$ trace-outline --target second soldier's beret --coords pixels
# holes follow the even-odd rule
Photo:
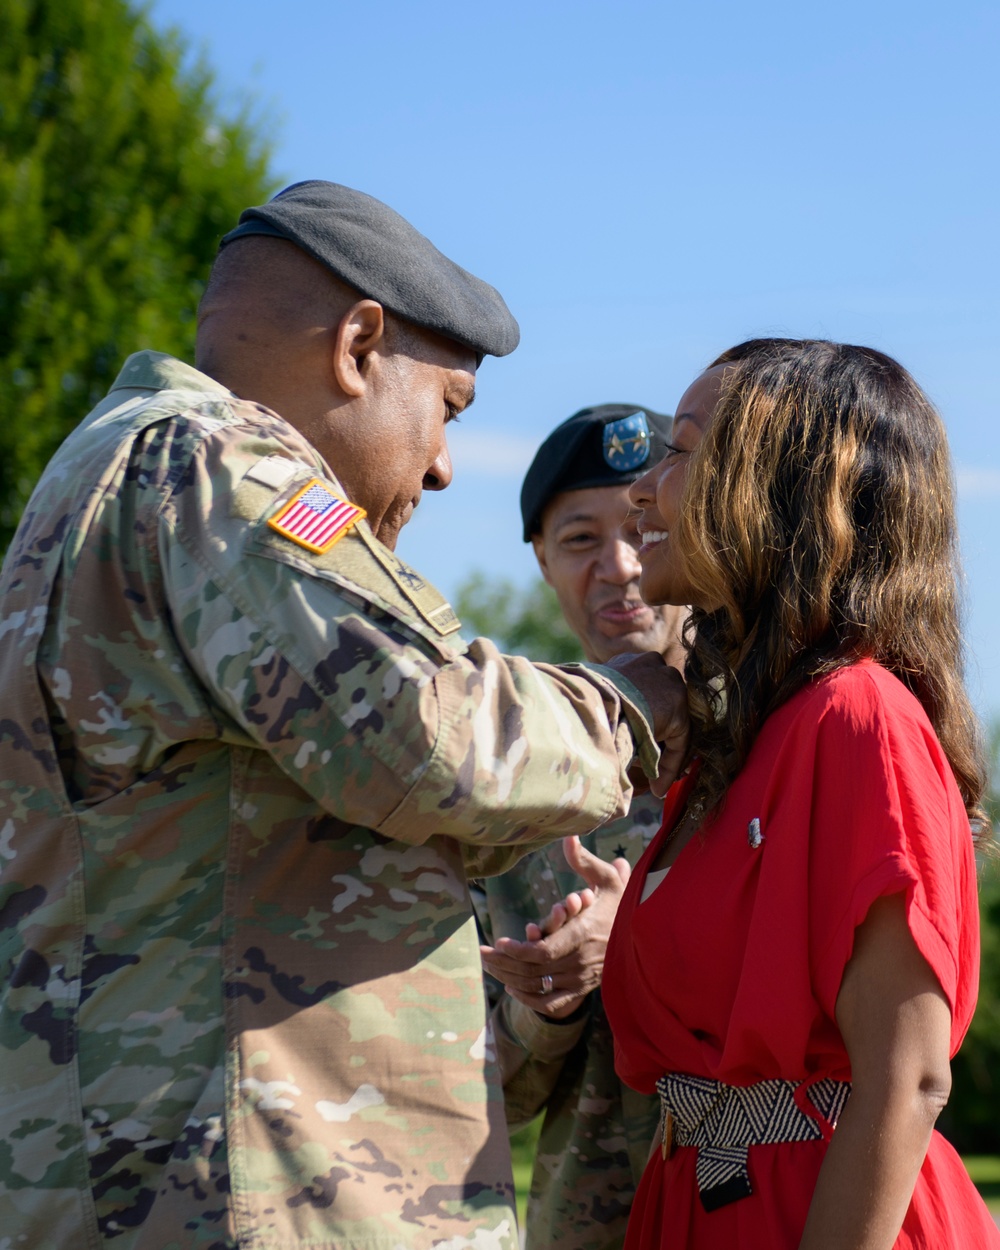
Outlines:
[[[265,235],[291,241],[362,295],[376,300],[396,316],[467,346],[481,355],[503,356],[513,351],[519,341],[519,327],[498,291],[453,262],[395,211],[371,196],[332,182],[314,180],[292,184],[264,205],[244,209],[235,228],[222,238],[220,248],[249,235]]]
[[[672,418],[637,405],[610,403],[582,409],[556,427],[538,449],[523,482],[520,499],[524,542],[539,530],[543,509],[553,496],[563,491],[632,483],[663,456],[672,428]]]

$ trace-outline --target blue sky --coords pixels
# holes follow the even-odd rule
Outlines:
[[[500,288],[522,326],[522,346],[509,358],[484,362],[476,404],[451,438],[456,480],[444,495],[427,496],[400,541],[400,553],[448,593],[474,568],[525,582],[536,570],[519,537],[517,490],[535,447],[556,423],[583,405],[620,399],[670,411],[691,379],[719,350],[754,334],[821,336],[875,345],[906,363],[943,412],[956,462],[967,586],[970,688],[981,712],[1000,714],[1000,501],[998,184],[996,60],[1000,6],[848,1],[832,5],[573,1],[491,4],[388,0],[376,6],[297,0],[278,6],[251,0],[152,0],[149,13],[159,27],[175,26],[216,72],[219,103],[229,111],[245,100],[274,137],[274,170],[284,182],[319,176],[360,188],[394,206],[453,258]]]

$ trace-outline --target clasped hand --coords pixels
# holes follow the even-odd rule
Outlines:
[[[619,902],[630,874],[628,862],[620,857],[608,864],[582,847],[578,837],[568,837],[562,841],[567,862],[587,883],[586,888],[568,894],[540,923],[527,922],[524,941],[502,936],[494,945],[480,948],[485,969],[502,984],[512,997],[538,1012],[557,1020],[572,1014],[588,994],[600,984],[606,947]]]

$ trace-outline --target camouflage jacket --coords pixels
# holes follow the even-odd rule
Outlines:
[[[544,1111],[531,1183],[526,1230],[526,1250],[557,1246],[562,1250],[617,1250],[622,1246],[633,1195],[647,1161],[658,1118],[658,1101],[624,1086],[615,1073],[612,1035],[597,990],[590,995],[581,1020],[563,1024],[549,1021],[511,997],[491,978],[487,978],[494,1033],[510,1129],[517,1129]],[[525,922],[546,916],[552,905],[582,884],[567,864],[560,844],[554,844],[525,858],[501,876],[476,883],[472,893],[483,934],[491,942],[499,936],[523,937]],[[588,850],[609,862],[621,854],[633,867],[661,823],[663,801],[646,794],[635,799],[628,815],[580,839]]]
[[[311,445],[283,420],[170,358],[144,352],[128,360],[112,392],[68,439],[44,472],[5,561],[0,586],[0,1138],[0,1227],[4,1244],[38,1250],[314,1247],[366,1250],[440,1246],[503,1250],[516,1244],[509,1163],[465,872],[496,871],[523,850],[621,814],[628,801],[627,765],[637,743],[647,768],[656,758],[638,693],[602,670],[544,668],[501,656],[486,642],[460,643],[449,606],[358,523],[325,554],[312,553],[268,524],[311,479],[338,485]]]

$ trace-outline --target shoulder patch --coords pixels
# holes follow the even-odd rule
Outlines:
[[[318,482],[326,499],[355,509],[318,478],[300,479],[288,485],[289,496],[280,503],[269,503],[273,516],[267,517],[267,504],[261,497],[275,488],[261,484],[259,474],[247,473],[236,494],[237,515],[257,521],[247,547],[248,552],[282,561],[308,575],[328,579],[397,616],[437,643],[461,629],[461,622],[442,593],[380,542],[362,520],[365,514],[360,508],[322,549],[308,535],[288,535],[288,523],[293,508]]]
[[[325,553],[359,520],[366,516],[365,510],[339,496],[319,478],[313,477],[284,504],[275,515],[268,519],[268,525],[284,537],[312,552],[319,554]]]
[[[309,472],[309,468],[298,461],[272,454],[257,461],[245,474],[244,478],[264,484],[276,490],[282,490],[296,474],[303,471]]]
[[[433,585],[427,582],[418,573],[382,544],[364,526],[356,532],[405,597],[442,637],[461,629],[461,623],[450,604]]]

